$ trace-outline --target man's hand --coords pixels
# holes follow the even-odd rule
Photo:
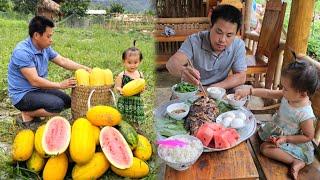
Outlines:
[[[200,75],[199,71],[195,69],[188,66],[186,67],[184,67],[181,72],[181,80],[185,81],[198,86],[200,83]]]
[[[58,88],[62,89],[66,89],[71,87],[75,87],[76,83],[76,79],[73,77],[68,79],[67,79],[59,83],[60,87]]]

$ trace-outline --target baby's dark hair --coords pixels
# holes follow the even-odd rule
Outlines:
[[[296,59],[298,58],[294,58],[295,60],[286,66],[282,71],[282,76],[285,77],[289,78],[291,81],[291,86],[296,90],[300,92],[306,92],[309,96],[314,94],[315,92],[319,87],[320,82],[319,77],[319,73],[316,67],[302,57],[303,58]]]
[[[129,56],[132,54],[138,54],[139,56],[140,62],[142,61],[143,57],[142,53],[141,53],[140,49],[136,48],[136,40],[134,40],[133,43],[133,47],[131,47],[125,50],[122,54],[122,59],[123,61]]]

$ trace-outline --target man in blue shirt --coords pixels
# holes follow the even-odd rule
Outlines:
[[[36,16],[30,21],[29,28],[29,35],[30,37],[19,43],[14,50],[11,57],[8,67],[8,86],[9,96],[13,105],[22,112],[22,119],[24,123],[30,122],[36,118],[56,115],[64,109],[69,108],[71,104],[71,100],[68,95],[59,89],[66,89],[75,86],[76,81],[73,77],[60,82],[53,82],[47,79],[48,73],[48,63],[50,61],[68,70],[75,70],[81,68],[90,71],[91,69],[86,66],[77,63],[60,55],[51,48],[54,23],[50,20],[42,16]]]
[[[245,51],[245,45],[243,41],[235,36],[236,35],[241,26],[241,20],[242,16],[240,11],[236,8],[230,5],[222,5],[212,10],[211,21],[211,26],[210,30],[199,32],[188,37],[183,43],[180,48],[169,60],[166,65],[167,68],[171,74],[181,78],[182,79],[193,84],[197,85],[201,82],[204,86],[215,86],[230,89],[234,88],[245,83],[246,77],[246,71],[247,67],[245,59],[246,54]],[[195,68],[191,68],[188,64],[188,58],[192,63]],[[229,75],[230,70],[232,70],[233,74]]]

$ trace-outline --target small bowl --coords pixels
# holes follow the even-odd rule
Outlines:
[[[176,139],[181,140],[187,143],[188,145],[184,147],[170,148],[166,148],[165,146],[159,145],[158,148],[158,155],[167,165],[176,170],[181,171],[185,170],[192,166],[198,159],[201,155],[203,151],[203,146],[201,141],[197,138],[193,136],[189,135],[177,135],[166,138],[169,140],[174,140]]]
[[[190,92],[182,93],[175,91],[175,90],[177,86],[177,84],[173,85],[171,89],[174,97],[176,97],[181,100],[187,101],[188,100],[195,97],[198,91],[198,89],[195,91]]]
[[[247,97],[243,97],[243,98],[239,100],[235,100],[234,98],[234,94],[228,94],[226,97],[229,104],[236,108],[240,108],[240,107],[244,106],[247,100]]]
[[[176,103],[169,105],[166,110],[168,115],[172,118],[178,120],[180,120],[187,116],[189,112],[190,108],[187,104],[183,103]]]
[[[215,99],[220,100],[222,99],[226,92],[227,91],[223,88],[217,87],[211,87],[207,88],[207,91],[209,95],[210,96]]]

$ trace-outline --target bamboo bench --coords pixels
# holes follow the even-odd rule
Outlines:
[[[210,24],[208,17],[191,17],[187,18],[157,18],[155,26],[154,36],[156,48],[156,62],[158,65],[162,65],[166,63],[171,56],[179,49],[183,41],[189,36],[200,31],[206,30],[209,28]],[[164,30],[166,26],[170,27],[175,31],[175,35],[168,36],[164,35]]]
[[[254,159],[257,169],[259,173],[259,178],[262,179],[290,179],[289,172],[289,166],[277,161],[268,158],[260,153],[260,147],[261,141],[256,132],[250,139],[248,143],[252,148],[251,154],[252,153],[253,153],[252,157],[254,157]],[[314,161],[311,165],[307,165],[299,172],[298,179],[320,179],[320,165],[319,161],[316,157]]]

